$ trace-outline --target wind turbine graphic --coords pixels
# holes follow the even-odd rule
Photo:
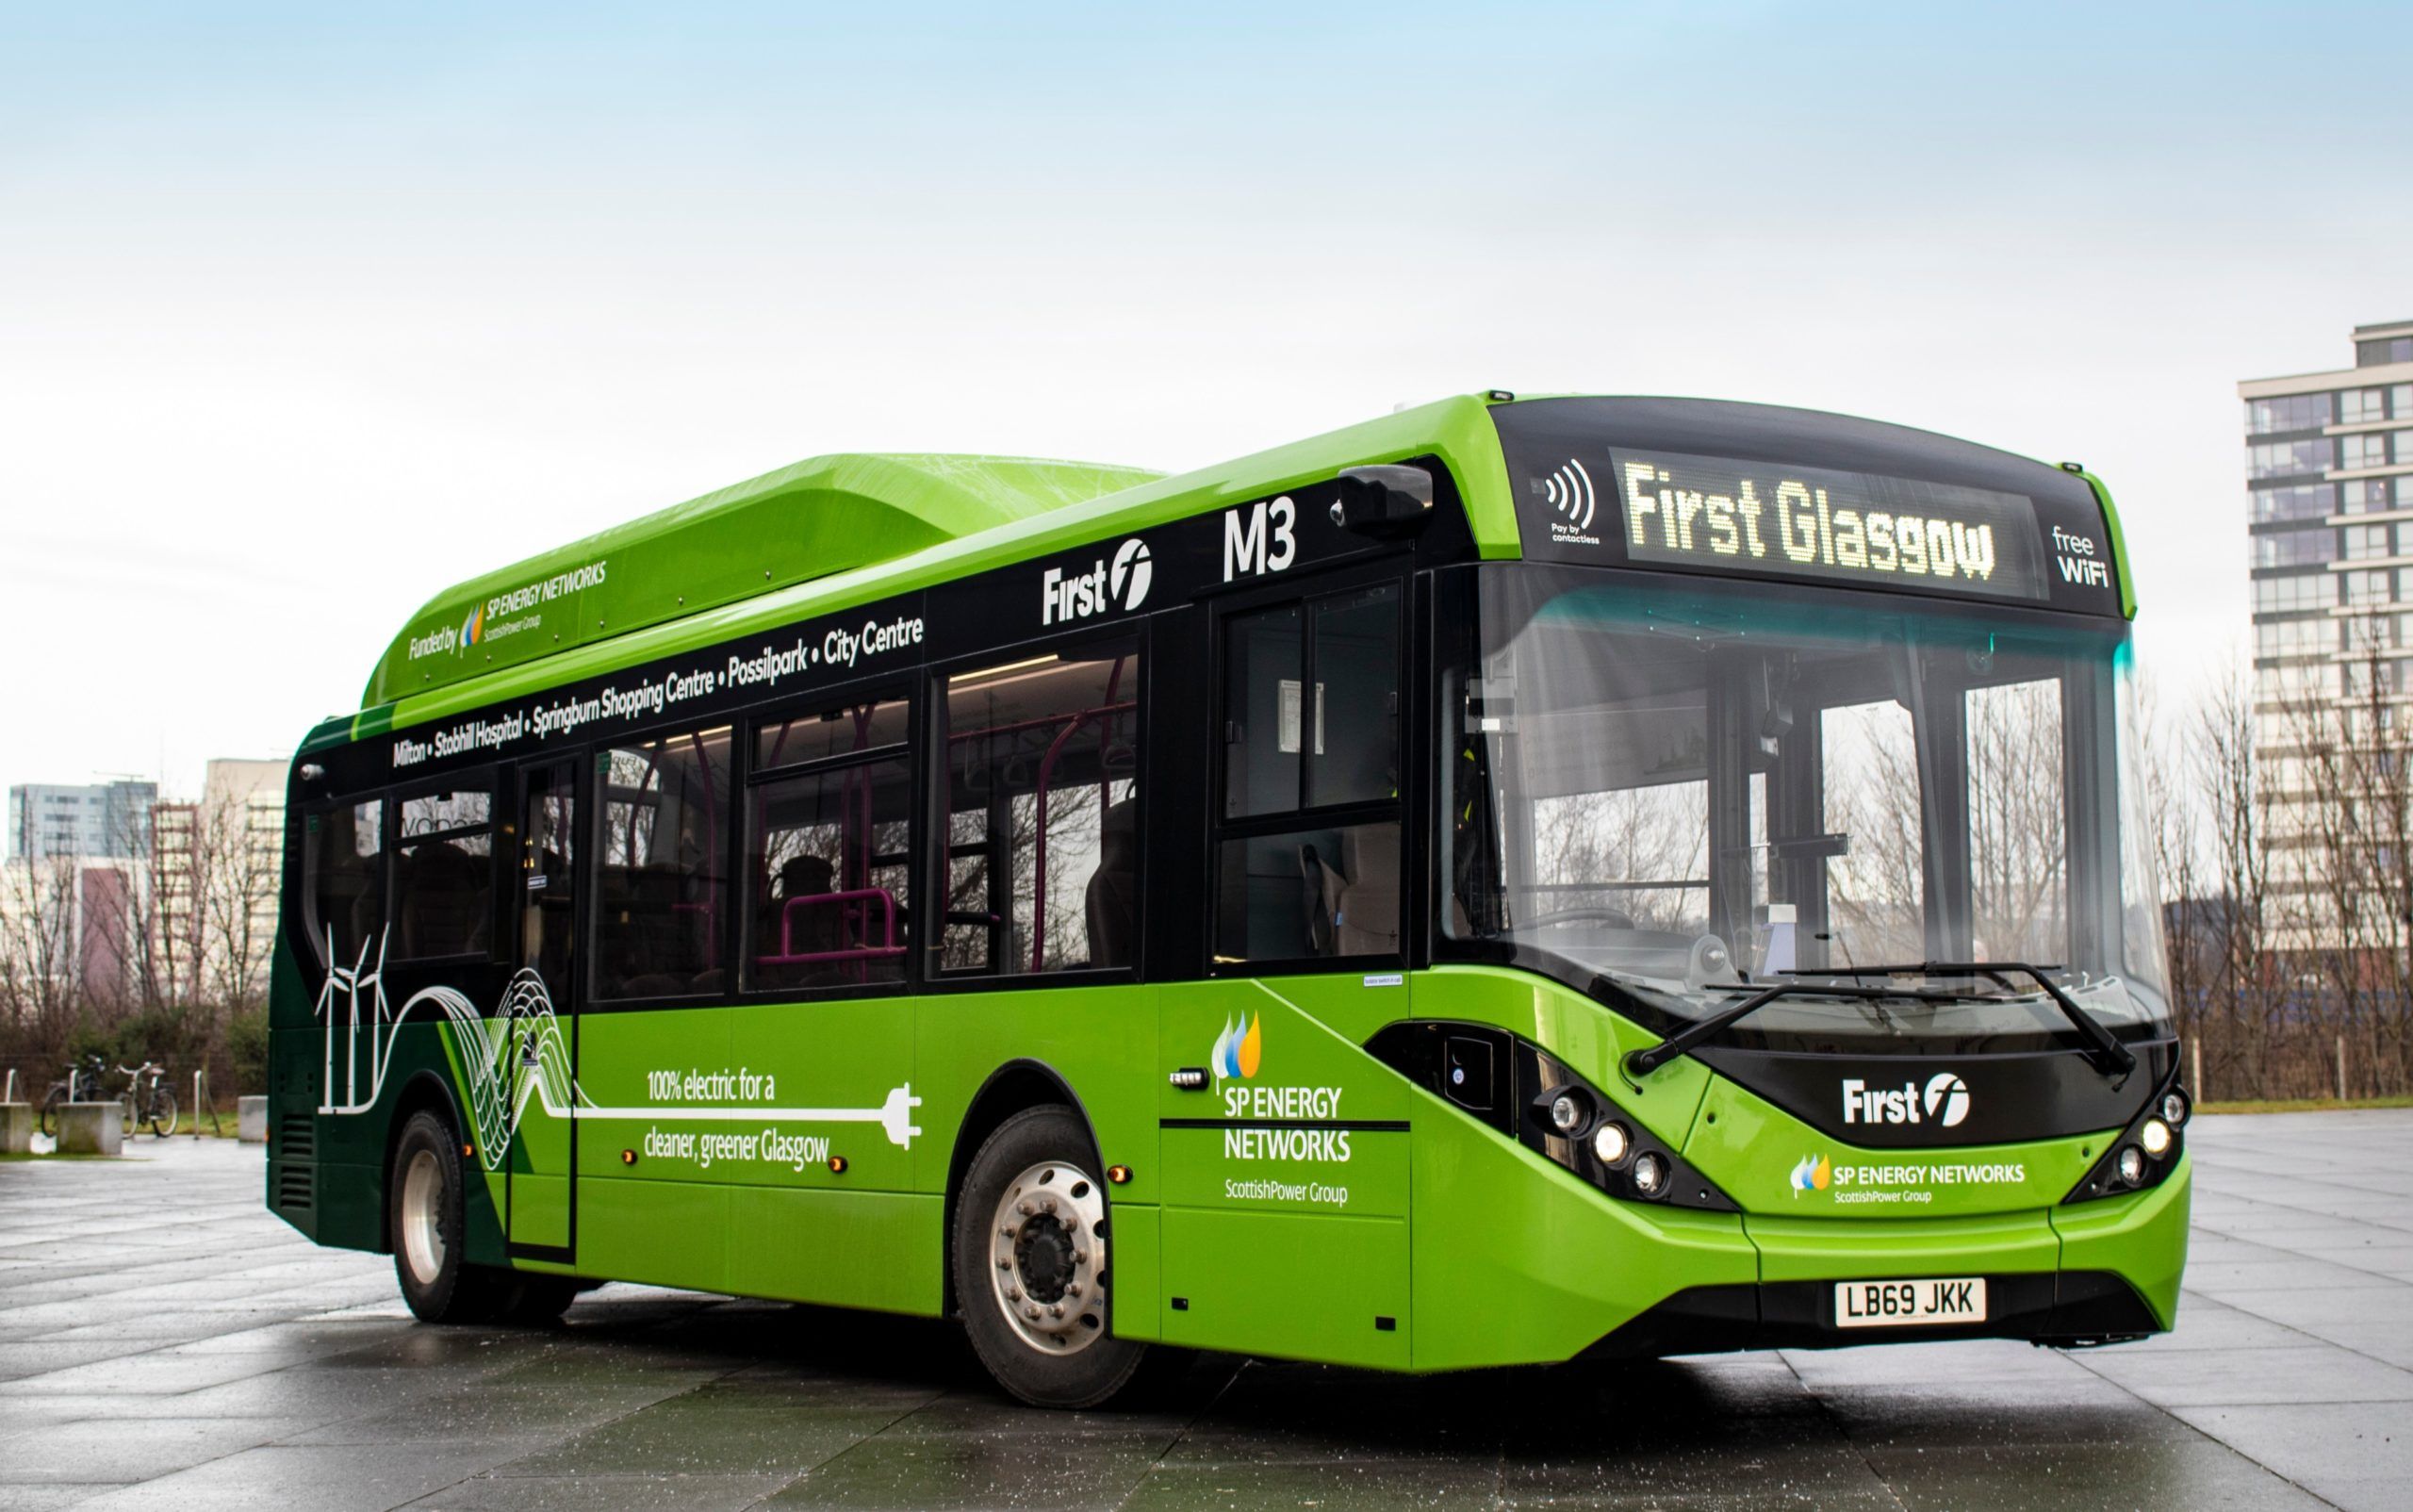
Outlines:
[[[325,1027],[321,1114],[351,1115],[377,1107],[393,1058],[393,1040],[418,1009],[451,1030],[463,1075],[479,1153],[488,1170],[499,1169],[532,1102],[551,1119],[668,1122],[874,1123],[894,1145],[907,1149],[923,1131],[912,1118],[921,1102],[908,1083],[895,1087],[877,1108],[797,1108],[738,1104],[683,1104],[598,1107],[576,1082],[566,1040],[541,975],[524,967],[513,977],[493,1017],[487,1017],[457,989],[440,985],[420,989],[396,1011],[390,1010],[381,983],[386,939],[381,932],[373,968],[365,941],[352,967],[330,966],[314,1010]],[[339,1105],[335,1098],[333,1044],[337,1011],[346,1014],[346,1094]],[[364,995],[369,999],[369,1084],[364,1095],[358,1080]],[[331,930],[325,951],[333,956]],[[1253,1053],[1244,1069],[1254,1071]]]

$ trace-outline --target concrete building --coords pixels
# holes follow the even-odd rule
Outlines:
[[[2339,748],[2384,750],[2391,761],[2413,736],[2405,699],[2413,693],[2413,320],[2355,328],[2353,367],[2240,383],[2244,403],[2257,748],[2265,780],[2280,800],[2273,817],[2274,891],[2301,896],[2310,881],[2312,798],[2323,767],[2308,754],[2320,740],[2334,773]]]
[[[208,762],[199,801],[157,804],[154,810],[151,890],[156,970],[172,996],[231,995],[239,981],[261,985],[275,928],[284,830],[284,805],[288,764],[282,760],[217,759]]]
[[[151,847],[150,814],[158,798],[156,782],[122,780],[93,785],[22,784],[9,788],[9,857],[21,861],[95,858],[138,859],[147,855]]]
[[[208,763],[198,801],[159,803],[153,783],[124,781],[82,788],[29,784],[9,789],[12,855],[0,871],[0,967],[73,982],[85,995],[107,1003],[146,994],[171,1003],[236,998],[262,989],[276,921],[287,764],[285,761],[214,760]]]

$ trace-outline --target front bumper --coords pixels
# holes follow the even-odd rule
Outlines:
[[[1759,1255],[1759,1282],[1686,1287],[1593,1341],[1581,1357],[1624,1358],[1770,1348],[1822,1348],[1955,1339],[2009,1338],[2060,1347],[2080,1347],[2142,1337],[2174,1327],[2187,1245],[2191,1168],[2185,1154],[2165,1182],[2129,1196],[2065,1206],[2039,1213],[1937,1220],[1777,1220],[1747,1214],[1744,1224]],[[1834,1323],[1835,1283],[1906,1276],[1981,1276],[1986,1277],[1990,1314],[1984,1323],[1845,1329]]]
[[[1807,1349],[1981,1338],[2006,1338],[2072,1348],[2147,1336],[2161,1326],[2139,1291],[2115,1273],[2057,1272],[1987,1275],[1988,1319],[1978,1323],[1858,1329],[1838,1329],[1833,1319],[1832,1281],[1791,1281],[1687,1289],[1655,1306],[1589,1346],[1580,1357],[1611,1359],[1778,1348]]]

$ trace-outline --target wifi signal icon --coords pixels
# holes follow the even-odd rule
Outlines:
[[[1595,517],[1597,496],[1592,481],[1579,460],[1571,459],[1546,478],[1544,492],[1549,504],[1576,530],[1589,530]]]

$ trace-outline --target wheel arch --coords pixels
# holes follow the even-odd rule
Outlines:
[[[1010,1117],[1030,1108],[1054,1105],[1068,1108],[1080,1122],[1093,1162],[1103,1162],[1099,1142],[1087,1109],[1062,1074],[1042,1060],[1020,1057],[994,1069],[968,1103],[955,1136],[946,1184],[941,1241],[944,1313],[951,1317],[960,1315],[952,1261],[957,1207],[963,1180],[981,1144]],[[1097,1175],[1103,1180],[1105,1168],[1100,1163]]]
[[[434,1111],[451,1126],[456,1138],[460,1138],[465,1126],[453,1090],[433,1071],[422,1069],[412,1075],[397,1092],[386,1129],[378,1173],[380,1197],[377,1223],[378,1253],[393,1253],[392,1216],[393,1195],[386,1190],[402,1133],[413,1116],[421,1111]]]

